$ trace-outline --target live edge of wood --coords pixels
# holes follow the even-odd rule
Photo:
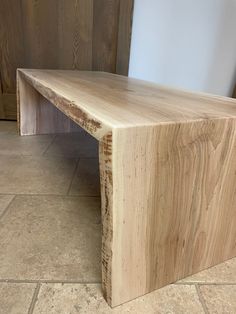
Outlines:
[[[187,276],[236,256],[236,100],[220,97],[172,90],[149,83],[104,73],[22,70],[18,72],[18,118],[20,131],[22,135],[72,131],[75,127],[70,118],[99,140],[99,150],[102,204],[102,284],[105,298],[111,306],[116,306]]]

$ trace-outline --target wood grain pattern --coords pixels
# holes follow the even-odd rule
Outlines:
[[[92,70],[92,51],[93,29],[93,0],[80,0],[76,1],[72,0],[60,0],[59,3],[59,16],[58,20],[59,30],[59,51],[57,52],[59,56],[59,68],[64,69],[69,69]]]
[[[130,6],[133,0],[127,0],[127,6],[123,0],[52,0],[48,1],[44,0],[21,0],[17,1],[11,0],[1,0],[0,21],[0,74],[3,94],[11,94],[15,93],[16,85],[16,68],[66,69],[91,70],[99,70],[111,72],[118,72],[127,76],[128,72],[129,49],[131,16]],[[2,112],[12,112],[13,116],[16,115],[16,102],[11,103],[5,102],[5,106],[9,108],[3,108],[3,103],[1,102],[0,118],[4,118]]]
[[[5,112],[2,99],[2,89],[1,76],[0,79],[0,117],[2,117],[2,119],[5,119]]]
[[[23,36],[22,20],[21,11],[21,5],[20,1],[8,0],[1,0],[0,17],[0,75],[1,79],[2,93],[15,93],[16,79],[16,67],[23,67],[25,63]]]
[[[201,93],[195,93],[170,88],[157,85],[157,84],[113,74],[103,72],[50,70],[39,70],[19,69],[19,73],[27,80],[41,93],[52,102],[57,98],[57,105],[63,112],[63,100],[72,106],[71,114],[67,107],[67,116],[73,115],[73,107],[83,110],[92,118],[101,124],[101,129],[104,128],[104,131],[110,130],[114,127],[130,127],[148,125],[155,125],[161,123],[173,123],[197,121],[205,119],[217,119],[234,117],[235,113],[235,99],[207,94]]]
[[[93,40],[93,69],[99,71],[105,71],[115,73],[116,71],[117,42],[118,38],[119,9],[119,0],[101,0],[99,1],[94,1],[94,17]],[[124,50],[124,54],[126,53]]]
[[[2,98],[2,94],[1,87],[0,88],[0,117],[2,117],[2,119],[5,119],[5,111]]]
[[[113,134],[114,147],[119,147],[119,154],[115,154],[113,161],[113,191],[117,191],[113,197],[113,239],[112,293],[113,297],[112,304],[116,305],[144,294],[228,259],[236,255],[236,232],[235,228],[236,218],[235,214],[236,198],[235,176],[236,164],[236,119],[222,119],[197,121],[189,123],[166,124],[158,126],[115,130]]]
[[[22,0],[23,26],[25,51],[24,49],[25,57],[25,67],[34,68],[57,68],[58,64],[58,1],[56,0],[45,1],[33,0]]]
[[[15,120],[16,118],[16,94],[10,94],[6,93],[8,94],[1,94],[0,97],[0,108],[3,108],[1,109],[0,110],[1,117],[2,119],[11,120]]]
[[[24,47],[23,40],[22,17],[20,12],[21,8],[21,4],[20,1],[9,0],[2,0],[0,6],[0,82],[1,86],[0,107],[0,119],[16,119],[16,96],[11,95],[15,93],[16,79],[16,67],[24,67]]]
[[[3,94],[2,91],[1,76],[0,78],[0,116],[2,119],[11,120],[15,120],[15,115],[16,99],[16,95],[14,94]]]
[[[102,283],[104,295],[109,304],[113,307],[192,274],[236,256],[236,184],[236,99],[171,89],[147,82],[102,72],[94,72],[34,70],[18,70],[19,104],[19,120],[21,134],[54,133],[57,129],[57,125],[63,126],[60,120],[46,103],[42,106],[45,116],[38,111],[42,105],[39,101],[39,97],[43,97],[70,118],[99,140],[99,149],[102,207]],[[52,121],[54,116],[53,128],[49,129],[45,120]],[[69,131],[67,124],[62,127]]]

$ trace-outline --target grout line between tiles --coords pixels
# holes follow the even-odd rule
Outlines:
[[[49,158],[56,158],[60,159],[58,158],[71,159],[77,160],[79,159],[88,160],[86,159],[92,160],[90,159],[94,160],[98,160],[98,158],[96,157],[85,157],[81,156],[69,155],[51,154],[49,155],[45,155],[42,157]],[[15,156],[17,156],[16,154]],[[32,154],[31,156],[33,156]]]
[[[45,155],[49,148],[54,142],[56,138],[56,135],[54,135],[52,139],[49,144],[48,144],[46,148],[42,153],[41,155],[44,156],[45,156]]]
[[[99,160],[99,158],[97,157],[80,157],[82,156],[78,157],[82,160],[86,160],[89,159],[92,160],[90,159],[95,160]]]
[[[201,293],[201,292],[198,285],[196,284],[195,286],[198,297],[201,304],[205,313],[205,314],[209,314],[209,312],[206,305]]]
[[[91,198],[89,197],[94,198],[100,198],[100,195],[78,195],[72,194],[74,195],[60,194],[52,194],[48,193],[50,194],[44,193],[27,193],[29,194],[25,193],[0,193],[0,195],[4,195],[25,196],[58,196],[69,197],[80,198],[80,197],[84,198],[82,197]]]
[[[14,194],[11,195],[15,195],[14,196],[7,206],[6,207],[0,216],[0,220],[3,219],[3,218],[7,212],[10,206],[15,199],[16,197],[16,195]],[[5,195],[7,195],[6,193]]]
[[[41,286],[40,283],[37,283],[33,296],[31,302],[28,312],[28,314],[32,314],[34,310],[36,302],[37,302],[37,300],[39,292]]]
[[[24,284],[30,283],[28,284],[33,283],[40,284],[44,283],[61,284],[59,283],[64,284],[101,284],[101,281],[85,281],[67,280],[45,280],[41,279],[37,280],[33,280],[21,279],[23,280],[17,279],[0,279],[0,283],[12,283],[19,284],[26,283]]]
[[[82,195],[70,194],[69,195],[65,195],[65,196],[72,197],[79,197],[77,198],[82,197],[83,197],[90,198],[88,197],[95,198],[101,198],[101,195],[88,195],[90,194],[86,195]]]
[[[38,279],[14,279],[0,279],[0,282],[19,283],[65,283],[86,284],[97,284],[102,283],[99,281],[93,281],[67,280],[56,280]],[[186,285],[203,286],[207,285],[216,286],[228,286],[232,285],[234,286],[236,285],[235,281],[234,283],[200,283],[197,282],[193,283],[174,283],[174,285]]]
[[[173,283],[176,285],[192,285],[205,286],[205,285],[218,286],[216,285],[220,286],[227,285],[225,286],[232,285],[236,285],[236,282],[183,282],[179,283]]]
[[[66,195],[69,195],[69,193],[71,189],[75,176],[76,176],[80,161],[80,157],[77,161],[74,172],[72,176],[72,178],[69,185]]]
[[[69,161],[73,160],[77,162],[80,157],[76,156],[72,156],[54,155],[50,155],[34,154],[2,154],[0,151],[0,157],[7,157],[13,159],[24,159],[26,158],[31,159],[35,158],[37,159],[52,160],[56,160],[54,159],[61,160],[65,160]],[[90,158],[85,158],[88,159]]]

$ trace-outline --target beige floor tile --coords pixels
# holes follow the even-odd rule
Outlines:
[[[0,134],[5,133],[11,133],[16,134],[17,132],[17,125],[16,121],[0,121]]]
[[[108,313],[121,314],[125,313],[142,314],[166,314],[182,314],[186,313],[197,314],[204,313],[203,309],[200,303],[194,286],[176,286],[172,285],[164,288],[112,309],[106,303],[102,296],[100,285],[89,284],[91,285],[59,284],[43,284],[40,291],[38,300],[36,304],[34,314],[42,314],[46,313],[55,314],[62,314],[67,313],[74,314],[78,313],[83,314],[101,313],[105,314]]]
[[[101,246],[100,201],[98,198],[47,196],[16,196],[0,223],[0,279],[37,280],[39,279],[64,281],[100,282],[101,278],[101,266],[100,262]]]
[[[45,155],[48,156],[61,156],[78,158],[79,157],[97,157],[98,155],[98,141],[94,139],[94,138],[84,131],[82,131],[77,133],[65,134],[57,135],[51,146],[48,149]]]
[[[34,155],[38,156],[43,154],[52,141],[54,137],[53,135],[49,135],[27,136],[20,136],[16,134],[1,134],[0,132],[0,155],[21,155],[25,156],[26,155],[30,156]]]
[[[1,216],[14,197],[14,195],[0,195],[0,218]]]
[[[69,194],[74,195],[80,195],[99,196],[100,194],[100,187],[99,166],[99,162],[97,158],[89,158],[85,159],[80,159],[77,171],[72,182],[71,188]]]
[[[213,283],[236,283],[236,257],[225,262],[198,273],[194,275],[187,277],[179,282],[199,282],[199,283],[203,282],[208,283],[206,282]]]
[[[14,195],[0,195],[0,214],[5,213],[0,222],[0,279],[31,280],[48,280],[82,282],[101,282],[101,228],[100,201],[99,197],[54,196],[50,195],[32,196],[18,195],[13,201]],[[53,136],[18,137],[16,130],[16,122],[0,121],[0,194],[66,194],[71,184],[70,195],[99,195],[98,142],[84,132],[72,134],[63,134],[56,136],[53,142]],[[102,297],[100,284],[42,284],[34,313],[63,313],[116,313],[120,314],[127,313],[143,314],[162,313],[174,314],[183,313],[204,313],[194,285],[171,285],[144,296],[111,310]],[[184,279],[180,282],[228,283],[228,285],[203,285],[199,287],[201,294],[209,313],[236,313],[236,286],[229,283],[236,284],[236,257],[224,263]],[[27,313],[29,308],[36,285],[23,283],[0,283],[0,314],[18,314]],[[76,158],[81,158],[75,174]],[[39,157],[44,152],[45,157]]]
[[[24,314],[28,313],[28,312],[35,289],[36,285],[35,284],[11,283],[0,283],[0,314]]]
[[[203,299],[210,314],[235,314],[236,312],[236,285],[212,285],[206,286],[204,285],[199,288]]]
[[[30,194],[34,193],[43,194],[66,194],[70,185],[76,166],[76,160],[63,158],[55,158],[19,156],[0,156],[0,193],[5,194]]]

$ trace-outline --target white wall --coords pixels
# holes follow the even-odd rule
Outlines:
[[[129,76],[140,78],[156,82],[161,84],[224,95],[232,95],[232,91],[236,78],[236,0],[135,0],[133,25]]]

